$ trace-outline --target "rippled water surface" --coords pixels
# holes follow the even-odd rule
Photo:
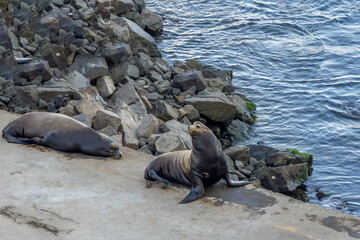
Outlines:
[[[234,74],[233,83],[237,86],[238,90],[256,103],[258,107],[256,114],[259,118],[254,128],[256,135],[250,142],[264,141],[266,145],[281,149],[296,148],[303,152],[314,154],[314,173],[307,182],[310,202],[343,211],[360,217],[360,56],[360,2],[356,0],[274,0],[270,1],[252,0],[146,0],[150,8],[164,17],[164,33],[158,40],[164,58],[170,62],[195,58],[207,68],[233,70]],[[320,190],[329,195],[320,201],[315,196],[316,190]]]

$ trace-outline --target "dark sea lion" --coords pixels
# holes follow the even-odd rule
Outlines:
[[[202,197],[205,193],[204,186],[212,185],[221,179],[225,179],[228,185],[232,187],[238,187],[251,183],[246,181],[240,181],[234,182],[230,181],[228,170],[226,163],[225,156],[219,141],[210,129],[200,122],[196,122],[187,129],[192,138],[193,149],[166,153],[156,157],[147,167],[144,175],[145,179],[153,181],[157,180],[165,184],[172,185],[172,182],[186,185],[191,187],[191,192],[179,203],[188,203],[196,200]]]
[[[43,112],[34,112],[23,115],[9,123],[2,131],[2,135],[9,143],[26,144],[37,144],[46,146],[60,151],[71,152],[79,152],[92,155],[119,158],[122,154],[117,143],[106,135],[99,133],[82,123],[72,118],[62,114]]]

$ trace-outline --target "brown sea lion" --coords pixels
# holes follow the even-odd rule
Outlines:
[[[221,179],[225,179],[228,185],[234,187],[242,186],[251,183],[246,181],[231,182],[229,177],[228,168],[226,164],[225,155],[219,141],[210,129],[200,122],[197,121],[187,129],[192,138],[193,150],[185,150],[166,153],[156,157],[147,167],[144,175],[145,179],[153,181],[157,180],[165,184],[172,185],[172,182],[186,185],[191,187],[191,192],[179,203],[186,203],[194,201],[202,197],[205,192],[204,187],[216,183]]]
[[[119,158],[122,154],[117,143],[106,135],[99,133],[82,123],[72,118],[62,114],[43,112],[34,112],[23,115],[9,123],[2,131],[2,135],[9,143],[26,144],[37,144],[46,146],[60,151],[71,152],[79,152],[92,155]]]

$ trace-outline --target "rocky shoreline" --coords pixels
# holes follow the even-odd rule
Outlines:
[[[163,28],[162,17],[148,9],[144,0],[88,0],[4,1],[0,0],[0,108],[20,114],[32,111],[42,111],[57,112],[68,115],[113,138],[124,146],[150,154],[155,155],[167,152],[192,148],[191,138],[186,128],[195,121],[201,121],[211,128],[220,140],[228,156],[228,165],[234,179],[260,180],[262,187],[293,196],[311,174],[312,156],[299,153],[298,151],[281,151],[265,146],[232,146],[233,142],[242,142],[252,136],[251,126],[256,120],[255,111],[257,106],[243,95],[236,93],[232,81],[232,71],[204,69],[197,61],[175,62],[170,66],[162,57],[154,38],[160,34]]]

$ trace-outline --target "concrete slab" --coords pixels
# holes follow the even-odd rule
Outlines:
[[[165,239],[291,239],[353,239],[360,238],[360,219],[337,211],[325,209],[319,206],[305,203],[251,185],[240,188],[228,188],[223,181],[207,189],[206,196],[199,200],[189,204],[181,205],[177,203],[189,192],[187,188],[177,186],[164,189],[160,184],[146,182],[143,178],[143,173],[147,164],[154,157],[126,148],[122,148],[124,156],[119,160],[58,152],[44,147],[32,147],[7,143],[3,138],[0,138],[0,239],[32,239],[36,240],[47,239]],[[17,116],[0,110],[0,131],[11,120]]]

